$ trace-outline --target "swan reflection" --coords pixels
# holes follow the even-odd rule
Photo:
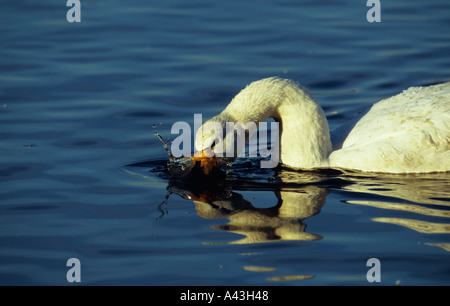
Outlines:
[[[212,226],[213,230],[224,231],[238,234],[243,237],[226,243],[231,244],[243,244],[280,241],[309,241],[322,239],[321,233],[312,233],[308,231],[304,220],[319,213],[326,201],[327,196],[331,190],[338,190],[352,194],[352,199],[341,201],[346,204],[366,206],[392,211],[392,217],[382,217],[374,216],[370,219],[375,222],[389,223],[422,233],[435,234],[449,234],[450,203],[449,198],[450,174],[402,175],[370,175],[345,171],[301,172],[282,169],[277,172],[273,179],[264,182],[233,178],[225,181],[185,185],[174,182],[169,183],[169,192],[193,201],[198,216],[207,219],[227,219],[226,223]],[[257,203],[244,198],[240,191],[265,192],[273,192],[277,198],[269,208],[259,208]],[[427,245],[440,247],[446,251],[450,249],[447,243],[427,243]],[[425,216],[437,218],[433,221],[423,220]],[[205,242],[205,244],[215,244],[218,242]],[[408,217],[400,217],[406,212]],[[354,194],[358,195],[355,200]]]
[[[326,189],[313,186],[305,186],[294,192],[280,191],[275,191],[278,201],[275,205],[269,208],[258,208],[248,201],[240,194],[236,192],[232,192],[228,197],[211,201],[205,201],[205,199],[193,196],[190,199],[194,201],[197,214],[201,217],[209,219],[228,219],[228,223],[219,225],[211,226],[216,230],[225,231],[243,235],[245,238],[229,242],[229,244],[239,244],[256,243],[272,241],[307,240],[317,240],[323,237],[306,231],[306,225],[301,221],[318,213],[325,202],[325,198],[329,191]]]
[[[315,184],[291,184],[274,181],[267,183],[256,182],[248,180],[220,180],[211,182],[189,183],[171,180],[168,187],[169,194],[176,194],[186,199],[193,201],[198,216],[207,219],[227,219],[227,223],[211,226],[216,230],[240,234],[242,238],[226,243],[231,244],[244,244],[279,241],[306,240],[310,241],[321,239],[321,236],[307,231],[303,220],[319,213],[329,193],[329,189]],[[268,192],[273,192],[275,196],[273,204],[266,208],[260,208],[257,202],[252,203],[239,192],[248,190]],[[304,182],[306,177],[316,183],[323,181],[325,176],[306,174],[302,176]],[[217,242],[205,242],[205,244],[217,244]],[[160,208],[161,213],[165,212]]]

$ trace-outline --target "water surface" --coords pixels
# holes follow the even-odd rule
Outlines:
[[[238,160],[227,178],[203,186],[173,182],[165,171],[166,153],[154,133],[156,129],[165,139],[174,139],[169,130],[175,121],[193,122],[193,113],[202,113],[205,119],[219,113],[239,90],[254,80],[275,75],[295,80],[306,87],[323,108],[333,129],[372,103],[410,87],[449,81],[450,61],[449,2],[445,1],[382,1],[381,23],[367,23],[365,1],[202,1],[82,1],[81,23],[67,23],[65,1],[30,1],[3,3],[0,12],[0,195],[0,285],[66,285],[67,259],[74,257],[81,261],[81,283],[87,285],[117,284],[172,285],[374,285],[366,280],[368,258],[381,260],[381,285],[448,285],[450,273],[449,174],[393,176],[327,171],[316,173],[293,172],[286,169],[260,169],[254,160]]]

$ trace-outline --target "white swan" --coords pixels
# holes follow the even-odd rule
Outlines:
[[[371,172],[402,173],[417,173],[450,171],[450,82],[426,87],[412,87],[395,96],[383,100],[373,105],[371,109],[358,120],[338,129],[330,136],[327,120],[321,107],[300,87],[294,81],[272,77],[253,82],[240,92],[220,114],[208,121],[221,123],[225,132],[226,122],[261,122],[271,117],[280,123],[280,162],[286,166],[297,169],[336,168],[357,170]],[[198,130],[195,145],[197,150],[209,149],[213,144],[211,136],[204,132],[200,138]]]

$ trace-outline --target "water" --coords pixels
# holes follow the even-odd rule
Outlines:
[[[449,1],[381,1],[381,23],[367,23],[365,1],[127,1],[82,1],[81,23],[67,23],[65,1],[29,1],[3,3],[0,12],[0,85],[0,285],[66,285],[67,259],[74,257],[81,261],[81,284],[214,285],[368,285],[366,261],[371,257],[381,260],[381,285],[449,285],[450,268],[449,175],[383,176],[336,172],[298,173],[283,169],[260,169],[254,160],[238,160],[225,178],[200,184],[172,181],[166,171],[167,154],[154,133],[158,132],[165,139],[174,139],[169,130],[175,121],[193,122],[193,113],[202,113],[204,119],[219,113],[239,90],[252,81],[274,75],[293,79],[308,88],[325,110],[333,129],[369,104],[414,85],[426,85],[450,80]]]

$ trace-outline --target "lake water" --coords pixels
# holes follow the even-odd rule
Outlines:
[[[194,113],[202,113],[204,120],[219,113],[236,93],[251,81],[274,75],[295,80],[306,87],[323,108],[333,129],[368,105],[412,86],[428,85],[450,80],[450,2],[446,0],[381,1],[381,22],[368,23],[366,1],[253,1],[172,0],[168,1],[81,1],[81,23],[68,23],[66,1],[24,0],[1,3],[0,20],[0,285],[71,285],[66,278],[68,258],[78,258],[81,264],[81,285],[450,285],[450,174],[394,176],[328,171],[309,173],[277,169],[261,169],[254,160],[237,160],[227,178],[202,184],[172,182],[166,172],[167,155],[154,132],[169,140],[174,138],[169,129],[177,120],[192,123]],[[381,283],[369,283],[366,277],[368,258],[379,258]]]

